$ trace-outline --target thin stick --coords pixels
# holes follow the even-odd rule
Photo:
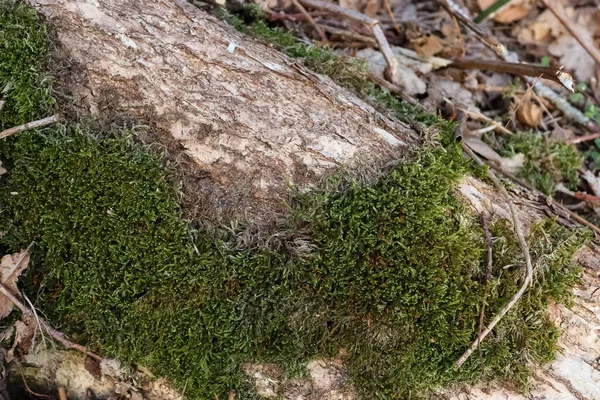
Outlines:
[[[354,32],[344,29],[334,27],[327,25],[319,25],[321,29],[332,34],[340,36],[347,38],[351,40],[363,42],[372,46],[377,46],[377,41],[372,37],[367,36]]]
[[[501,124],[479,112],[474,111],[467,108],[461,107],[456,105],[449,99],[444,97],[444,101],[452,105],[458,110],[462,111],[467,114],[471,117],[476,119],[485,121],[489,123],[502,132],[510,135],[514,135],[514,133],[505,127]]]
[[[585,34],[576,27],[574,22],[571,19],[567,18],[565,10],[560,6],[558,7],[548,0],[541,0],[542,2],[554,15],[567,29],[571,34],[588,53],[596,62],[598,64],[600,64],[600,51],[592,42],[588,32],[585,32]]]
[[[42,318],[39,321],[46,332],[65,347],[69,349],[74,349],[84,353],[93,358],[99,361],[102,361],[102,357],[94,353],[89,351],[83,346],[73,342],[65,338],[64,334],[54,329],[46,322]],[[0,293],[7,297],[12,303],[18,307],[22,314],[26,315],[32,318],[35,317],[33,312],[28,308],[0,282]]]
[[[518,56],[513,53],[509,53],[507,49],[491,35],[470,20],[466,11],[452,0],[438,0],[450,15],[456,16],[459,21],[468,28],[475,32],[480,41],[489,47],[504,61],[519,62]],[[593,132],[600,132],[600,126],[587,117],[579,110],[574,107],[560,95],[534,78],[528,77],[523,77],[527,82],[534,86],[537,93],[541,96],[551,100],[560,111],[566,116],[572,120],[582,125],[587,129]]]
[[[68,400],[68,399],[66,395],[65,389],[63,387],[59,387],[58,390],[59,400]]]
[[[479,335],[481,336],[484,327],[485,317],[485,311],[486,301],[489,294],[490,289],[489,282],[492,278],[493,266],[493,243],[491,233],[489,229],[489,219],[487,213],[483,211],[482,216],[482,222],[486,237],[486,241],[488,246],[488,255],[487,274],[484,283],[486,287],[485,295],[484,299],[482,303],[479,322]],[[483,357],[481,349],[480,344],[478,346],[481,366],[482,372],[482,377],[484,376],[484,372]]]
[[[502,73],[539,78],[550,80],[561,84],[571,92],[575,92],[574,80],[571,75],[565,72],[560,68],[550,66],[546,67],[532,64],[518,63],[494,60],[484,60],[472,59],[470,60],[457,60],[448,66],[451,67],[466,70],[485,70],[498,73]]]
[[[498,178],[493,171],[489,170],[489,175],[499,190],[510,209],[512,219],[515,233],[518,237],[520,246],[525,258],[526,268],[526,273],[525,278],[521,287],[517,293],[513,297],[499,312],[488,326],[478,336],[467,351],[456,361],[455,366],[456,369],[460,368],[473,352],[503,317],[518,301],[527,289],[532,279],[533,269],[529,249],[522,230],[521,224],[517,210],[509,194],[504,185]],[[462,148],[474,161],[480,165],[484,165],[483,161],[463,142]]]
[[[310,24],[317,32],[321,38],[321,39],[324,43],[328,43],[327,37],[324,32],[314,19],[307,11],[298,0],[292,0],[292,2],[297,9],[303,14]]]
[[[0,139],[3,139],[14,134],[22,132],[27,130],[41,127],[53,124],[60,121],[61,117],[57,114],[40,120],[30,122],[22,125],[7,129],[1,132],[0,133]]]
[[[30,394],[36,397],[52,399],[54,397],[52,396],[38,393],[29,388],[28,384],[24,375],[21,365],[17,362],[16,361],[17,368],[19,371],[26,390]]]
[[[391,19],[393,25],[395,29],[399,35],[402,35],[402,31],[399,26],[396,20],[393,12],[390,5],[389,0],[384,0],[384,5]]]
[[[409,95],[404,92],[401,88],[386,80],[382,79],[375,75],[370,73],[368,78],[376,84],[389,90],[393,94],[399,97],[403,100],[413,105],[415,105],[418,103],[416,99]]]
[[[588,141],[594,140],[598,138],[600,138],[600,132],[573,138],[566,141],[565,143],[569,145],[576,144]]]
[[[340,17],[356,21],[362,23],[372,30],[378,45],[378,46],[385,59],[388,66],[386,69],[387,74],[393,83],[398,65],[398,62],[394,56],[386,37],[380,25],[380,21],[357,11],[353,10],[320,0],[298,0],[302,5],[327,11]]]
[[[578,214],[561,204],[556,202],[552,197],[548,196],[537,189],[527,182],[504,170],[493,163],[489,162],[485,162],[488,166],[512,181],[517,183],[522,186],[528,189],[539,196],[541,196],[545,200],[547,204],[551,204],[555,206],[563,211],[569,215],[569,217],[576,221],[582,225],[587,227],[592,230],[597,234],[600,235],[600,228],[586,220]]]

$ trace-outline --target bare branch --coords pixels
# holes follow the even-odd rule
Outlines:
[[[61,117],[57,114],[40,120],[30,122],[22,125],[7,129],[1,132],[0,133],[0,139],[3,139],[14,134],[22,132],[27,130],[41,127],[53,124],[60,121]]]
[[[324,43],[328,43],[327,37],[324,32],[322,28],[317,24],[313,17],[312,17],[298,0],[292,0],[292,2],[297,9],[301,12],[310,24],[316,31],[319,35]]]

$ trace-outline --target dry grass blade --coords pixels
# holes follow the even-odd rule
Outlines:
[[[398,34],[400,35],[403,33],[402,32],[398,24],[391,8],[391,6],[389,0],[384,0],[384,5],[391,19],[393,25]]]
[[[480,345],[480,344],[501,320],[506,314],[518,301],[526,291],[532,279],[533,269],[528,245],[527,245],[517,210],[511,198],[504,185],[491,169],[489,174],[494,183],[509,207],[514,228],[515,233],[518,238],[519,244],[525,258],[526,268],[526,274],[522,285],[512,298],[498,313],[486,328],[481,331],[477,338],[462,356],[455,362],[455,368],[459,369],[470,356]],[[474,161],[480,165],[485,165],[483,161],[463,142],[463,149]]]

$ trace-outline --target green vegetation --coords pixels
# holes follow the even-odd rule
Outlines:
[[[577,190],[578,180],[578,170],[582,165],[583,159],[574,148],[559,141],[553,141],[542,135],[531,132],[529,133],[521,133],[511,136],[504,137],[502,147],[504,156],[513,156],[521,152],[525,157],[525,163],[519,174],[545,193],[551,195],[556,182],[563,182],[565,186],[573,190]]]
[[[94,138],[88,128],[73,124],[23,133],[0,143],[0,158],[10,172],[0,177],[0,249],[3,253],[17,251],[35,240],[31,263],[22,282],[54,324],[103,353],[148,366],[157,374],[169,377],[192,399],[226,398],[227,391],[235,389],[241,399],[256,397],[240,367],[246,361],[282,363],[289,379],[303,373],[303,364],[314,357],[335,357],[343,347],[349,376],[360,398],[398,399],[417,398],[442,385],[481,379],[479,357],[472,357],[458,373],[451,366],[477,334],[479,310],[485,298],[486,245],[478,222],[453,194],[452,185],[472,168],[451,138],[452,125],[412,108],[420,120],[439,125],[441,142],[414,152],[410,162],[398,166],[376,184],[369,186],[341,182],[335,191],[323,191],[300,197],[285,239],[277,248],[240,248],[235,245],[235,232],[192,230],[181,220],[177,199],[161,167],[161,159],[135,144],[126,131],[109,138]],[[482,346],[484,379],[508,379],[526,389],[529,363],[549,361],[555,355],[557,332],[545,312],[548,299],[566,301],[580,271],[570,260],[587,236],[581,232],[572,232],[547,220],[535,226],[529,239],[536,268],[535,285]],[[487,321],[513,295],[523,277],[523,257],[506,221],[493,221],[495,241],[493,275],[487,305]],[[48,48],[44,39],[35,47],[12,44],[19,51],[0,54],[0,71],[11,70],[11,77],[1,77],[0,86],[33,70],[14,65],[41,65]],[[0,6],[0,15],[24,30],[11,32],[0,18],[0,37],[9,42],[27,41],[27,32],[43,32],[43,27],[26,7]],[[315,67],[338,71],[337,79],[358,83],[346,69],[331,52],[293,44],[295,51]],[[42,115],[53,106],[50,98],[45,102],[26,102],[9,123],[23,123],[33,115]],[[384,92],[369,89],[366,93],[404,118],[412,110]],[[10,96],[25,99],[39,95],[39,86],[15,86]],[[31,79],[49,86],[37,69]]]

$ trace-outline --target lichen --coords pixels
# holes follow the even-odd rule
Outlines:
[[[405,118],[408,114],[438,127],[441,142],[417,150],[374,185],[363,185],[338,178],[338,185],[299,196],[292,206],[292,216],[277,245],[242,248],[235,243],[236,228],[193,229],[181,219],[179,205],[159,157],[135,142],[129,132],[119,132],[111,138],[94,136],[93,128],[67,123],[61,126],[26,132],[0,143],[0,156],[9,172],[0,178],[0,230],[5,233],[0,243],[2,253],[17,251],[35,240],[31,263],[22,281],[25,289],[54,324],[97,352],[149,367],[157,374],[167,376],[192,399],[225,398],[230,390],[236,390],[238,398],[254,398],[253,387],[241,369],[245,362],[268,362],[282,365],[288,378],[301,374],[308,359],[335,357],[343,348],[350,381],[360,398],[399,399],[418,398],[443,385],[481,380],[480,357],[474,357],[458,372],[451,366],[477,334],[479,309],[487,298],[487,321],[511,298],[523,276],[523,259],[507,221],[494,222],[494,274],[489,297],[485,297],[486,243],[478,221],[454,195],[453,184],[472,168],[451,136],[452,125],[397,101],[390,94],[372,89],[370,98]],[[568,230],[549,220],[535,225],[529,238],[536,267],[535,285],[482,345],[484,379],[507,379],[525,388],[530,364],[549,361],[556,352],[557,331],[545,313],[548,300],[566,301],[580,271],[570,260],[587,236],[581,232]],[[0,37],[11,42],[27,41],[25,32],[43,32],[43,26],[25,6],[1,6]],[[32,49],[22,44],[12,44],[15,53],[0,53],[0,69],[16,81],[33,70],[8,65],[43,65],[48,44]],[[27,112],[8,114],[12,125],[52,109],[53,101],[28,104]],[[10,96],[37,98],[40,87],[16,86]],[[22,26],[23,32],[5,29],[4,18]],[[336,58],[318,57],[311,62],[335,63]],[[48,82],[35,67],[34,82]],[[304,56],[323,50],[305,47]]]

